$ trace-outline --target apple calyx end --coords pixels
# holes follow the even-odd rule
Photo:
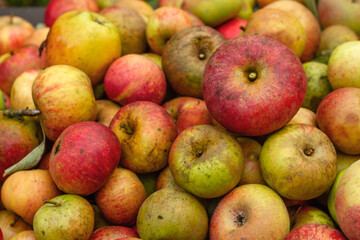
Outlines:
[[[248,78],[248,79],[250,82],[254,82],[257,78],[258,76],[256,72],[252,71],[250,73],[249,71]]]
[[[303,151],[306,156],[311,156],[314,152],[315,150],[314,149],[310,147],[306,147]]]
[[[247,221],[247,217],[245,213],[241,211],[240,211],[238,212],[237,212],[235,216],[234,223],[239,227],[243,226],[246,222]]]
[[[200,53],[198,57],[199,57],[200,60],[204,60],[206,57],[204,53]]]
[[[127,134],[132,135],[134,132],[134,130],[132,129],[124,123],[121,123],[120,126],[120,128],[123,128]]]
[[[61,204],[57,202],[45,199],[43,201],[44,204],[48,203],[54,205],[56,207],[62,206],[61,205]]]

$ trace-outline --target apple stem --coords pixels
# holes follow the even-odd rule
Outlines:
[[[44,198],[43,203],[46,204],[47,203],[55,205],[57,207],[62,205],[60,203],[45,199]]]
[[[10,13],[10,25],[14,24],[13,23],[14,13]]]
[[[256,80],[257,78],[257,73],[255,72],[250,72],[248,76],[248,79],[252,82]]]
[[[204,53],[200,53],[199,55],[199,59],[202,60],[206,59],[205,58],[205,54]]]
[[[9,225],[12,227],[14,227],[16,223],[20,218],[19,215],[15,215],[13,222]]]
[[[130,135],[134,133],[134,132],[130,127],[123,123],[121,123],[120,126],[122,128],[126,131],[126,133]]]
[[[245,32],[246,30],[247,29],[243,26],[240,26],[240,29]]]
[[[309,147],[309,148],[304,149],[304,154],[308,156],[310,156],[314,153],[314,149]]]
[[[38,110],[33,110],[26,108],[27,109],[17,110],[13,110],[5,109],[7,110],[2,110],[2,114],[7,117],[11,118],[15,118],[20,120],[24,120],[23,116],[28,116],[33,117],[39,115],[41,112]]]

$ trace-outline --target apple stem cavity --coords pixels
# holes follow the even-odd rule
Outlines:
[[[257,78],[257,73],[255,72],[251,72],[248,74],[248,78],[250,82],[254,82]]]
[[[246,223],[247,217],[244,213],[245,212],[237,212],[235,218],[234,222],[235,222],[238,227],[240,227],[244,225]]]
[[[310,156],[314,153],[314,149],[310,147],[308,147],[304,149],[304,154],[308,156]]]
[[[96,18],[94,18],[94,21],[100,24],[100,25],[104,25],[104,22],[103,22]]]
[[[45,199],[44,198],[43,203],[46,204],[47,203],[52,204],[57,207],[61,206],[61,204],[57,202]]]
[[[122,128],[126,131],[126,133],[130,135],[134,133],[133,129],[130,128],[130,127],[123,123],[121,123],[120,126]]]
[[[27,109],[17,110],[9,110],[11,109],[2,110],[2,114],[7,117],[11,118],[15,118],[19,120],[24,120],[23,116],[28,116],[33,117],[38,115],[42,113],[38,110],[33,110],[26,108]]]
[[[19,215],[15,215],[13,222],[11,223],[10,224],[11,227],[14,227],[17,222],[20,218],[20,216]]]

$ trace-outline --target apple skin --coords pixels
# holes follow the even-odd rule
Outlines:
[[[140,15],[135,11],[131,9],[123,7],[114,6],[102,9],[99,13],[106,17],[110,21],[115,24],[119,31],[120,35],[121,43],[122,55],[131,54],[137,53],[138,54],[145,52],[147,46],[145,30],[146,30],[146,23]]]
[[[44,14],[44,20],[45,24],[49,27],[51,27],[57,18],[63,14],[70,11],[75,10],[86,10],[90,11],[97,12],[99,11],[99,7],[95,0],[51,0],[46,6]]]
[[[269,240],[282,239],[289,233],[290,227],[290,219],[285,204],[277,193],[265,185],[259,184],[248,184],[237,187],[224,197],[222,199],[217,206],[211,218],[209,229],[209,234],[210,240],[223,239],[221,240],[240,239],[267,239]]]
[[[297,113],[305,97],[307,81],[303,67],[300,61],[290,49],[281,43],[269,38],[262,36],[243,36],[228,41],[219,47],[210,58],[205,69],[202,84],[202,89],[204,100],[210,113],[214,118],[218,122],[228,130],[244,136],[258,136],[267,134],[276,130],[284,126]],[[252,74],[256,74],[255,82],[248,77]]]
[[[287,235],[284,239],[285,240],[298,240],[302,239],[321,240],[347,240],[347,238],[339,231],[337,229],[327,225],[321,224],[307,224],[296,229]]]
[[[48,66],[47,59],[45,52],[42,53],[41,57],[39,57],[39,47],[32,45],[28,45],[16,50],[5,60],[0,63],[0,89],[4,91],[6,94],[10,94],[13,83],[18,76],[25,71],[29,69],[36,68],[44,68]]]
[[[335,211],[338,222],[340,227],[342,231],[346,236],[348,238],[352,240],[356,240],[360,239],[360,229],[359,218],[360,204],[359,206],[360,198],[360,193],[357,191],[360,179],[360,161],[358,160],[350,166],[348,168],[343,175],[340,180],[338,187],[336,191],[335,200]]]
[[[150,101],[157,104],[161,104],[165,96],[167,83],[165,75],[161,68],[157,64],[143,56],[136,54],[128,54],[128,55],[120,57],[111,64],[106,73],[104,80],[104,87],[106,95],[112,100],[122,105],[125,105],[137,101]]]
[[[169,158],[169,167],[176,183],[188,192],[200,198],[214,198],[224,195],[233,189],[239,183],[244,171],[244,158],[241,146],[234,137],[224,130],[220,128],[210,125],[198,125],[187,128],[178,135],[171,147]]]
[[[51,28],[47,38],[46,52],[49,65],[58,65],[63,64],[73,66],[85,72],[91,80],[93,86],[100,83],[111,63],[121,56],[121,43],[119,31],[116,26],[100,14],[84,10],[73,10],[62,15],[55,21]]]
[[[300,3],[295,1],[276,1],[266,6],[265,8],[272,8],[282,10],[292,14],[292,15],[296,17],[303,27],[305,31],[306,37],[306,44],[303,52],[300,58],[302,62],[307,62],[313,59],[320,44],[321,30],[320,24],[314,15],[307,7]]]
[[[153,13],[154,11],[154,10],[148,2],[144,1],[140,0],[142,1],[136,0],[137,1],[131,0],[120,0],[122,1],[117,1],[115,5],[116,6],[122,7],[129,8],[137,12],[143,19],[147,24],[149,20],[149,19]]]
[[[360,154],[360,147],[359,143],[360,139],[360,122],[359,120],[360,116],[357,114],[360,110],[360,89],[356,88],[341,88],[336,90],[335,90],[326,96],[321,102],[317,110],[316,115],[318,126],[331,140],[337,150],[347,154]]]
[[[301,124],[291,124],[272,134],[265,142],[262,148],[260,156],[260,165],[263,177],[269,186],[274,189],[277,193],[286,198],[296,200],[309,200],[319,196],[331,187],[331,185],[335,179],[337,172],[337,161],[335,148],[329,138],[324,133],[314,126]]]
[[[96,100],[97,112],[96,121],[108,127],[111,121],[117,112],[117,111],[122,107],[117,104],[109,100],[105,99],[100,99],[102,100]]]
[[[184,130],[189,127],[193,126],[206,124],[208,125],[212,125],[211,115],[207,109],[205,102],[201,99],[190,97],[178,97],[170,100],[166,102],[162,105],[171,116],[172,116],[176,123],[176,128],[178,135]]]
[[[261,8],[265,7],[267,5],[277,1],[285,1],[283,0],[256,0],[258,6]],[[304,3],[304,0],[293,0],[291,1],[296,1],[302,3]]]
[[[32,44],[40,47],[43,42],[45,41],[50,30],[50,28],[48,27],[41,27],[43,28],[39,28],[35,29],[33,33],[25,40],[24,45],[27,45]]]
[[[208,229],[208,217],[204,207],[196,198],[182,190],[177,190],[166,188],[155,192],[146,199],[140,208],[137,218],[137,228],[140,238],[144,240],[158,240],[165,239],[180,240],[184,239],[205,240]]]
[[[241,27],[246,27],[246,26],[248,22],[247,20],[238,18],[233,18],[217,27],[216,30],[226,37],[226,39],[230,40],[239,36],[240,33],[243,33],[243,29],[242,31]]]
[[[287,124],[287,125],[292,124],[304,124],[311,125],[315,127],[317,127],[316,116],[316,114],[312,111],[308,109],[301,107],[297,113],[295,115]]]
[[[32,94],[35,105],[41,112],[39,119],[43,122],[44,131],[48,139],[52,141],[55,141],[64,129],[75,123],[83,121],[92,121],[96,119],[97,110],[91,82],[87,75],[79,69],[66,65],[56,65],[47,68],[40,73],[35,80],[32,87]]]
[[[138,101],[126,105],[119,110],[114,117],[109,126],[112,131],[114,131],[121,143],[121,155],[120,165],[137,173],[144,173],[155,172],[161,169],[167,165],[170,148],[177,135],[176,131],[175,122],[171,116],[166,111],[166,110],[157,104],[146,101]]]
[[[130,228],[122,226],[108,226],[99,229],[93,232],[89,239],[90,240],[112,240],[121,239],[124,237],[137,237],[137,234]]]
[[[141,55],[148,58],[149,59],[153,61],[162,69],[163,69],[162,66],[162,56],[159,55],[154,53],[142,53]]]
[[[318,10],[319,18],[321,25],[325,28],[329,26],[338,24],[347,26],[353,30],[356,34],[360,34],[360,26],[359,22],[360,14],[360,5],[358,0],[348,1],[350,0],[318,0]]]
[[[337,151],[337,154],[338,172],[345,168],[349,167],[349,166],[355,162],[360,159],[360,155],[355,155],[345,154],[339,151]]]
[[[304,51],[307,42],[306,33],[304,27],[296,17],[290,13],[286,11],[277,9],[269,8],[264,8],[259,10],[252,14],[248,21],[245,32],[245,35],[259,35],[269,37],[284,44],[288,47],[300,58]]]
[[[29,69],[24,72],[17,77],[12,85],[10,97],[12,107],[14,110],[27,109],[25,108],[32,109],[36,109],[32,96],[32,87],[33,83],[38,75],[42,70],[40,69]]]
[[[0,55],[10,52],[19,48],[23,45],[27,38],[31,36],[35,29],[31,23],[21,17],[17,16],[5,15],[7,16],[0,16]]]
[[[32,230],[32,227],[21,219],[22,218],[18,218],[16,214],[10,211],[6,210],[0,210],[0,228],[2,232],[3,238],[5,240],[9,239],[13,236],[23,231],[30,230]],[[18,219],[15,221],[16,217]]]
[[[34,219],[33,230],[38,240],[53,239],[72,239],[85,240],[89,239],[94,227],[94,212],[90,203],[84,198],[78,195],[68,194],[64,194],[51,199],[40,208],[36,213]]]
[[[299,207],[294,215],[290,218],[291,226],[291,232],[295,229],[304,225],[311,224],[324,224],[332,227],[335,228],[335,227],[334,223],[329,215],[323,211],[315,207],[308,205],[304,205]]]
[[[309,109],[315,113],[320,103],[325,96],[329,94],[332,90],[328,77],[328,67],[325,63],[314,62],[310,61],[303,64],[307,79],[307,89],[304,101],[303,102],[302,107]]]
[[[9,239],[12,240],[37,240],[36,236],[34,232],[35,231],[29,230],[25,230],[27,231],[23,231],[18,233]]]
[[[172,88],[176,92],[180,95],[193,97],[202,98],[202,78],[206,64],[213,52],[222,44],[227,41],[225,37],[214,29],[207,26],[192,26],[178,32],[167,42],[162,55],[162,64],[166,77]]]
[[[95,201],[106,219],[111,223],[116,225],[129,226],[135,223],[137,214],[141,205],[147,197],[146,191],[142,183],[134,172],[123,168],[116,168],[112,175],[107,181],[95,194]]]
[[[96,230],[110,225],[101,212],[98,206],[94,204],[91,204],[92,207],[94,212],[94,227],[93,231],[97,231]]]
[[[170,166],[167,166],[161,171],[157,179],[157,184],[156,189],[159,190],[164,188],[168,188],[184,190],[176,183],[174,178],[169,167]]]
[[[118,165],[121,156],[120,143],[115,134],[107,127],[99,123],[87,121],[89,122],[81,122],[73,124],[65,129],[58,138],[54,144],[51,153],[49,163],[49,170],[52,178],[59,189],[66,193],[71,193],[85,196],[93,193],[101,188],[112,174]],[[76,173],[72,170],[77,169]]]
[[[50,199],[55,197],[61,194],[61,192],[56,186],[50,175],[48,170],[36,169],[26,171],[24,170],[16,172],[8,177],[3,184],[1,190],[1,200],[4,205],[6,209],[12,211],[18,215],[26,222],[31,225],[33,224],[33,219],[36,212],[43,204],[43,199]]]
[[[24,118],[24,121],[19,120],[12,118],[4,117],[0,112],[0,179],[0,183],[5,179],[3,176],[5,169],[17,163],[35,148],[39,145],[42,140],[41,132],[41,128],[37,122],[30,118]]]
[[[360,55],[360,41],[349,41],[341,44],[334,49],[330,56],[328,64],[328,77],[331,87],[335,90],[340,88],[353,87],[360,88],[360,70],[359,68],[360,60],[358,56]]]
[[[344,168],[338,172],[335,180],[329,192],[327,202],[327,206],[330,214],[332,218],[336,223],[337,224],[339,224],[336,216],[335,207],[335,202],[336,192],[338,188],[340,181],[345,172],[346,172],[347,168]]]

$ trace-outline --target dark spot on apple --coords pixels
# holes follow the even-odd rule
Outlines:
[[[164,218],[160,215],[158,215],[158,219],[162,219]]]
[[[60,147],[61,143],[61,142],[60,140],[57,146],[56,146],[54,154],[57,154],[60,150],[61,145]]]
[[[160,132],[161,130],[161,128],[156,128],[158,129],[156,130]]]
[[[41,231],[42,235],[46,236],[45,235],[45,232],[43,230]]]
[[[80,154],[83,154],[84,152],[84,150],[82,148],[80,151]]]
[[[95,19],[93,20],[101,25],[104,25],[104,23],[98,19],[97,18],[93,18]]]

